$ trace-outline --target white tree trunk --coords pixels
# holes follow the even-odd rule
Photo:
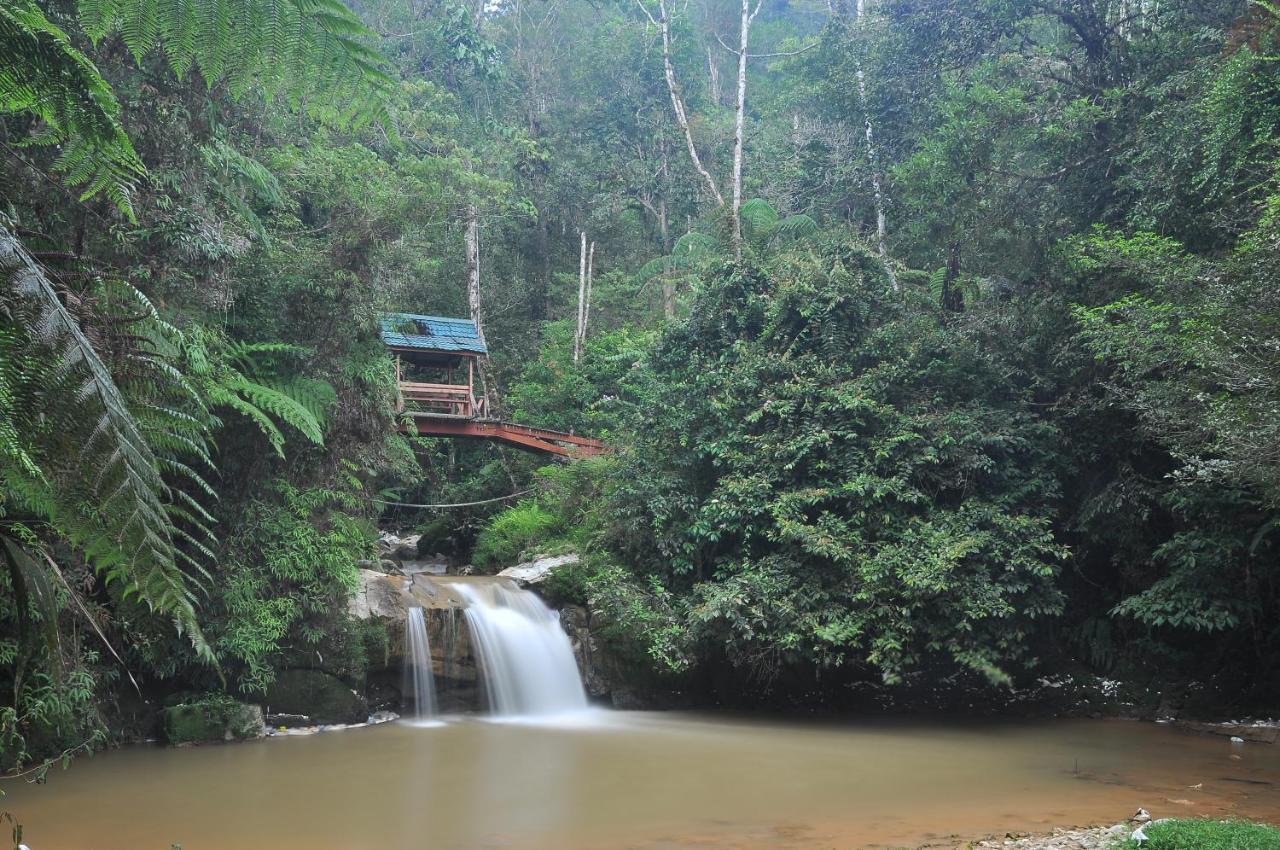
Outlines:
[[[872,121],[867,93],[866,77],[860,58],[856,63],[856,74],[860,105],[864,113],[866,153],[871,172],[872,185],[877,221],[877,235],[878,251],[886,273],[895,292],[899,290],[898,280],[891,264],[887,248],[887,227],[886,200],[882,185],[882,178],[876,154]],[[865,15],[865,0],[857,0],[855,10],[857,19],[860,23]]]
[[[723,207],[724,199],[713,177],[703,165],[694,142],[686,110],[680,95],[671,55],[669,19],[665,0],[659,0],[660,17],[656,21],[644,6],[637,0],[645,14],[660,30],[663,48],[664,74],[678,125],[683,132],[690,157],[696,171],[701,175],[717,205]]]
[[[735,259],[740,261],[742,257],[742,233],[740,211],[742,203],[742,175],[747,67],[749,58],[748,52],[750,28],[755,17],[761,8],[762,0],[758,0],[754,9],[750,9],[750,0],[742,0],[739,47],[738,52],[737,87],[732,185],[732,208],[731,213],[732,237]]]
[[[586,281],[586,290],[583,315],[580,348],[585,348],[585,344],[590,316],[592,296],[594,255],[596,244],[593,240],[589,247],[587,258]]]
[[[585,314],[587,275],[587,235],[585,231],[580,231],[580,258],[578,299],[573,351],[573,359],[576,364],[580,360],[585,329]]]

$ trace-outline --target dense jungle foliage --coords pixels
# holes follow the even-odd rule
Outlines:
[[[738,703],[939,676],[999,691],[1049,672],[1083,670],[1245,711],[1276,703],[1280,610],[1280,7],[1270,0],[802,0],[656,2],[393,0],[0,1],[0,736],[0,769],[81,753],[142,731],[148,705],[187,691],[259,698],[282,669],[319,666],[361,688],[378,642],[345,605],[380,524],[423,533],[422,549],[496,569],[534,552],[576,548],[585,559],[553,580],[555,592],[597,611],[612,649],[639,674],[716,682],[706,698]],[[564,464],[498,446],[397,434],[395,369],[377,334],[384,310],[479,317],[492,354],[483,383],[502,417],[605,438],[609,456]],[[581,247],[591,241],[590,319],[577,357]],[[433,512],[385,504],[482,502],[530,490],[524,501]],[[479,292],[467,295],[469,223],[480,242]]]

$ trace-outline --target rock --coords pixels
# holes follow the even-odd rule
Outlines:
[[[302,714],[278,713],[272,713],[265,716],[265,722],[267,727],[271,729],[292,728],[304,727],[313,725],[313,721],[308,715]]]
[[[378,550],[382,558],[389,558],[397,560],[412,560],[418,558],[418,544],[422,534],[416,534],[401,536],[385,531],[380,533],[377,542]]]
[[[447,559],[437,557],[428,559],[408,560],[399,563],[399,572],[406,575],[416,575],[420,574],[440,576],[448,574],[448,563]]]
[[[384,710],[377,711],[369,715],[367,722],[370,725],[377,725],[382,723],[391,722],[399,719],[400,715],[393,711]]]
[[[1140,823],[1146,823],[1152,820],[1152,817],[1148,811],[1140,807],[1130,819],[1131,822]]]
[[[358,619],[368,619],[376,617],[394,620],[403,620],[406,615],[406,607],[407,591],[409,584],[404,577],[390,575],[370,569],[360,569],[358,575],[358,583],[357,590],[349,600],[348,605],[349,614]]]
[[[318,670],[295,669],[283,671],[267,690],[266,702],[272,712],[304,714],[317,724],[363,723],[369,714],[367,703],[337,678]]]
[[[262,737],[266,734],[263,713],[260,706],[240,703],[227,697],[213,697],[202,700],[182,703],[162,709],[161,721],[165,739],[175,745],[219,741],[250,740]]]
[[[581,559],[577,553],[569,553],[564,555],[551,557],[542,557],[507,568],[497,574],[501,577],[510,578],[523,586],[536,585],[546,580],[554,570],[569,565],[579,563]]]
[[[1245,739],[1241,737],[1237,736],[1231,736],[1230,741],[1234,744],[1241,744],[1245,743]]]

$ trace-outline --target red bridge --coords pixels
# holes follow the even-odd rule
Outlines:
[[[601,441],[568,433],[505,422],[489,416],[485,399],[475,395],[475,372],[479,358],[487,356],[487,348],[474,323],[469,320],[401,313],[383,315],[381,322],[383,340],[395,355],[401,432],[430,436],[470,438],[498,440],[527,450],[569,457],[587,457],[602,454],[607,450]],[[465,383],[460,382],[465,367]]]

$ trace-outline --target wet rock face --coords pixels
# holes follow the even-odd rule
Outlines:
[[[370,681],[382,695],[375,702],[398,710],[402,702],[403,672],[405,649],[405,622],[409,608],[418,607],[423,609],[441,710],[447,712],[477,710],[483,703],[478,688],[479,677],[459,599],[443,584],[435,581],[431,573],[392,575],[363,567],[359,572],[358,588],[349,601],[349,613],[357,619],[378,621],[386,631],[388,652],[380,664],[369,671]]]
[[[605,644],[592,629],[591,614],[584,606],[569,605],[560,609],[560,617],[562,626],[569,637],[584,685],[589,696],[596,699],[608,699],[617,707],[629,707],[618,705],[616,697],[627,692],[621,685],[620,672],[615,660]]]
[[[281,672],[274,683],[267,689],[266,701],[272,713],[302,715],[319,724],[352,723],[364,722],[369,717],[369,708],[364,699],[352,691],[345,683],[333,676],[318,670],[295,669]]]

